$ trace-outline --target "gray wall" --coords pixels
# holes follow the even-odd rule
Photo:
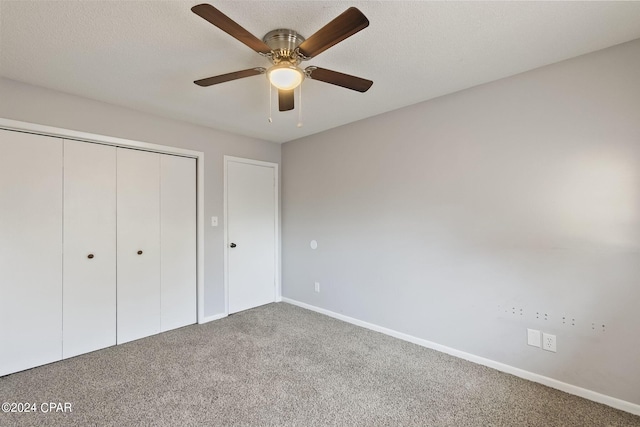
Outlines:
[[[283,296],[638,404],[640,398],[640,53],[638,40],[331,130],[283,145]],[[528,326],[557,335],[557,354],[525,345]],[[314,293],[314,280],[321,283],[321,293]],[[314,251],[308,245],[315,238],[320,246]]]
[[[112,105],[0,78],[0,117],[92,133],[200,151],[205,152],[205,278],[205,316],[224,313],[223,248],[223,155],[230,155],[280,163],[281,145],[231,134],[204,127],[167,119]],[[210,226],[210,216],[219,216],[219,227]]]

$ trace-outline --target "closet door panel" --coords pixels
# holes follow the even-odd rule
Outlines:
[[[117,340],[118,344],[155,334],[160,332],[160,190],[160,154],[119,148],[117,152]]]
[[[63,148],[61,139],[24,133],[0,130],[0,376],[59,360],[62,356],[62,157]]]
[[[65,140],[64,145],[64,241],[63,298],[63,357],[65,358],[107,347],[116,344],[116,147]]]
[[[196,170],[195,159],[166,155],[161,155],[161,297],[161,330],[165,331],[196,323]]]

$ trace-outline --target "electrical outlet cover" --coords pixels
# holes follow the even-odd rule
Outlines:
[[[541,347],[541,333],[539,330],[527,329],[527,341],[528,345],[536,347]]]
[[[542,348],[547,351],[556,352],[556,336],[551,334],[543,333],[543,344]]]

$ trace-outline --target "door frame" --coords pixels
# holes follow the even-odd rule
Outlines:
[[[274,259],[275,285],[275,302],[282,302],[281,285],[280,258],[281,258],[280,245],[280,222],[279,189],[279,164],[275,163],[226,155],[224,155],[223,179],[224,197],[223,219],[224,223],[224,290],[225,306],[225,316],[229,316],[229,257],[228,214],[228,184],[227,175],[229,162],[243,163],[252,165],[273,168],[274,170],[274,208],[275,212],[274,237],[274,251],[275,255]]]
[[[15,120],[0,118],[0,129],[43,135],[72,140],[154,152],[164,154],[169,154],[196,159],[196,204],[197,256],[197,270],[196,274],[197,282],[197,323],[204,323],[212,319],[205,318],[204,311],[204,172],[204,152],[192,150],[108,136],[71,130]]]

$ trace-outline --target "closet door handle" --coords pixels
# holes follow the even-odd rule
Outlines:
[[[237,245],[235,243],[231,243],[230,246],[231,248],[235,248]]]
[[[94,258],[94,254],[91,253],[87,255],[88,260],[89,259],[93,259]]]
[[[142,250],[138,250],[137,253],[138,255],[142,255],[143,253],[143,251]]]

